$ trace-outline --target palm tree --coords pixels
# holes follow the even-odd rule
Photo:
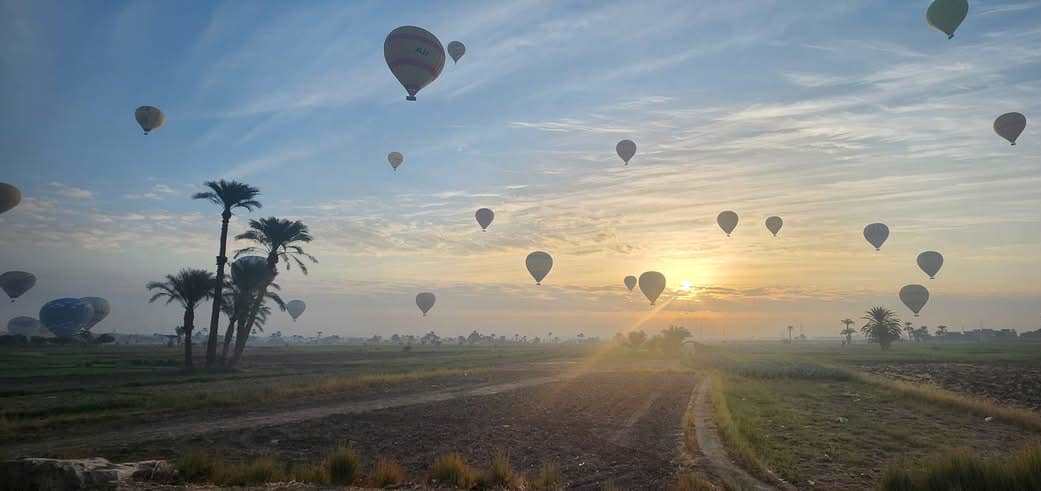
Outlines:
[[[236,344],[235,353],[231,361],[232,367],[236,364],[241,355],[257,312],[262,305],[267,293],[267,287],[278,274],[277,266],[280,261],[285,262],[287,271],[295,263],[306,276],[308,269],[302,258],[317,264],[317,259],[304,251],[301,244],[311,242],[313,238],[305,224],[299,221],[270,217],[250,220],[250,229],[234,238],[238,240],[247,240],[256,243],[256,245],[237,250],[235,256],[252,253],[262,253],[266,255],[269,272],[269,278],[256,294],[251,308],[252,312],[247,318],[248,326],[245,327],[246,338],[240,338],[242,342]]]
[[[947,335],[947,332],[948,326],[944,325],[940,325],[936,327],[936,331],[935,335],[937,338],[941,338]]]
[[[240,182],[222,180],[216,181],[209,181],[204,184],[211,191],[196,193],[192,199],[204,199],[222,208],[219,253],[217,257],[217,263],[216,284],[212,298],[223,300],[222,289],[224,285],[228,229],[229,223],[233,210],[240,208],[251,212],[262,207],[261,203],[255,199],[259,194],[258,189]],[[218,324],[221,311],[221,302],[214,302],[211,314],[206,356],[206,367],[212,367],[216,362],[216,356],[218,333]]]
[[[870,341],[878,342],[883,350],[887,350],[893,341],[900,338],[900,329],[901,323],[894,312],[879,305],[868,310],[862,318],[868,322],[860,329]]]
[[[150,303],[162,298],[166,299],[167,304],[177,301],[184,308],[183,327],[185,342],[185,367],[188,371],[193,369],[192,353],[192,332],[194,328],[194,321],[195,309],[200,302],[213,296],[215,280],[214,274],[207,271],[196,269],[183,269],[175,275],[167,275],[165,282],[150,282],[145,287],[150,291],[156,291],[150,299]]]
[[[221,359],[225,366],[229,366],[228,355],[234,333],[239,334],[235,337],[237,345],[245,343],[252,330],[253,324],[261,320],[265,320],[270,310],[266,305],[267,300],[272,300],[282,311],[286,309],[285,304],[279,295],[270,290],[280,290],[279,284],[270,281],[270,274],[266,262],[236,261],[232,266],[232,278],[222,304],[222,309],[229,320],[228,328],[225,335]],[[263,288],[263,301],[259,309],[253,310],[254,303]]]
[[[851,326],[856,323],[852,319],[846,318],[840,322],[846,326],[840,333],[846,337],[846,344],[851,346],[852,342],[852,335],[856,332]]]
[[[787,341],[790,345],[792,342],[792,334],[795,326],[789,325],[787,327],[787,331],[788,339]]]

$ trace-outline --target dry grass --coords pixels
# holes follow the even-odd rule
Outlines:
[[[725,488],[719,487],[693,473],[687,473],[678,477],[675,483],[670,488],[671,491],[718,491]]]
[[[503,489],[517,489],[522,488],[523,480],[520,475],[513,468],[510,462],[509,452],[499,449],[493,455],[490,464],[488,468],[481,477],[479,484],[480,488]]]
[[[432,484],[453,486],[463,489],[469,489],[475,485],[478,477],[476,471],[467,463],[462,455],[458,453],[450,453],[437,458],[431,467],[430,476],[430,480]]]
[[[200,452],[190,452],[177,461],[176,465],[180,476],[186,482],[204,482],[211,483],[221,486],[247,486],[287,480],[287,467],[276,460],[272,457],[264,456],[242,463],[227,463],[220,457]]]
[[[1027,410],[997,405],[991,402],[928,385],[924,385],[895,380],[850,369],[832,367],[849,372],[855,380],[889,389],[918,399],[948,407],[962,410],[983,416],[990,416],[998,420],[1028,429],[1037,431],[1041,431],[1041,415]]]
[[[544,463],[535,476],[529,483],[532,489],[540,491],[555,491],[564,489],[562,477],[559,465],[554,463]]]
[[[405,470],[400,464],[393,460],[383,457],[379,457],[374,464],[371,479],[370,479],[373,486],[382,488],[398,486],[407,480],[407,475]]]
[[[959,490],[963,491],[990,490],[1024,491],[1041,489],[1041,445],[1033,444],[1010,456],[995,458],[983,458],[968,450],[955,450],[927,460],[922,468],[911,470],[890,468],[883,477],[879,488],[886,491],[945,490]]]

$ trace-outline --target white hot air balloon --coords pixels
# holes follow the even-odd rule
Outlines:
[[[135,111],[135,118],[136,120],[143,130],[145,135],[147,135],[152,131],[162,126],[165,122],[165,116],[160,109],[152,106],[140,106]]]
[[[526,268],[535,280],[537,285],[541,285],[541,281],[548,275],[553,265],[553,259],[548,253],[541,251],[536,251],[529,254],[526,259]]]
[[[903,286],[899,293],[900,300],[913,312],[916,318],[918,315],[929,299],[929,292],[924,286],[915,284]]]
[[[618,155],[624,162],[626,166],[635,154],[637,149],[636,143],[631,140],[626,139],[619,141],[616,145],[616,151]]]
[[[455,63],[465,55],[466,49],[464,44],[458,41],[451,41],[447,46],[447,51]]]
[[[486,208],[482,208],[475,211],[475,216],[476,220],[481,227],[483,231],[486,231],[487,227],[491,224],[494,219],[494,212],[490,209]]]
[[[624,284],[629,291],[631,292],[636,285],[638,281],[636,277],[632,275],[624,277]]]
[[[424,317],[428,312],[434,305],[436,301],[436,298],[434,294],[429,292],[422,292],[417,295],[415,300],[418,307],[421,311]]]
[[[928,8],[926,14],[927,23],[932,27],[948,35],[948,39],[953,38],[955,31],[965,18],[968,12],[969,6],[967,0],[934,0]]]
[[[717,222],[720,227],[726,234],[729,237],[738,224],[739,219],[737,214],[732,211],[728,210],[720,213],[717,217]]]
[[[1010,142],[1011,145],[1016,145],[1016,140],[1024,130],[1026,125],[1026,118],[1023,114],[1016,112],[1011,112],[1002,115],[997,118],[993,125],[994,131],[1000,136]]]
[[[917,264],[932,280],[943,265],[943,257],[939,252],[933,251],[926,251],[919,254],[917,258]]]
[[[306,309],[306,303],[301,300],[292,300],[286,304],[286,309],[289,314],[294,321],[294,322],[303,314]]]
[[[655,305],[655,302],[663,291],[666,285],[666,279],[664,275],[655,271],[648,271],[640,275],[639,280],[639,285],[641,290],[649,301],[651,306]]]
[[[385,61],[392,73],[402,85],[408,93],[407,100],[414,101],[418,92],[437,78],[443,69],[446,57],[445,51],[440,42],[433,34],[421,28],[413,26],[403,26],[395,29],[387,36],[384,46]]]
[[[11,184],[0,182],[0,214],[4,213],[16,207],[20,203],[22,196],[20,190]]]
[[[775,216],[771,216],[766,219],[765,224],[766,228],[771,232],[775,238],[781,229],[783,225],[783,221],[781,217]]]
[[[394,171],[402,164],[404,160],[404,156],[399,152],[394,151],[388,154],[387,159],[391,166]]]
[[[885,224],[879,223],[874,223],[867,225],[864,229],[863,234],[866,240],[878,251],[887,239],[890,233],[889,229]]]

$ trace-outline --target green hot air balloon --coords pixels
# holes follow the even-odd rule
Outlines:
[[[967,0],[935,0],[928,8],[926,14],[927,21],[930,26],[948,35],[948,39],[953,38],[955,31],[966,17],[969,7]]]

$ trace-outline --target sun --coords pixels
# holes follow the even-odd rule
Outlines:
[[[683,280],[680,285],[680,289],[684,291],[690,291],[692,287],[692,282],[689,280]]]

